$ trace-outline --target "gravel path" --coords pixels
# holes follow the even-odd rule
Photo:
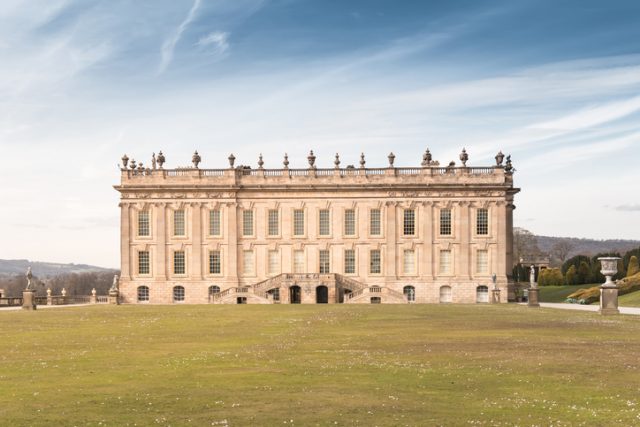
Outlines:
[[[599,308],[599,305],[585,305],[577,304],[555,303],[540,303],[540,307],[561,309],[576,310],[597,312]],[[632,307],[619,307],[620,312],[623,314],[640,315],[640,308]]]

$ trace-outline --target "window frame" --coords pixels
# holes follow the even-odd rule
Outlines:
[[[358,234],[358,230],[357,209],[355,208],[348,208],[343,211],[343,228],[342,232],[344,237],[349,238],[356,238]],[[349,224],[351,224],[353,233],[349,233],[347,228]],[[347,218],[352,214],[352,221],[353,222],[349,223]]]
[[[343,258],[343,270],[345,275],[357,275],[357,256],[356,249],[344,249]],[[351,261],[352,263],[351,267],[353,268],[348,271],[348,262]],[[348,254],[352,255],[352,258],[348,258]]]
[[[186,276],[187,274],[187,260],[186,251],[184,250],[175,250],[173,251],[172,262],[172,271],[174,276]],[[176,269],[176,260],[177,260],[176,256],[181,253],[183,257],[182,262],[183,272],[181,273],[177,272]]]
[[[242,250],[243,255],[242,258],[242,277],[256,277],[256,262],[255,258],[256,254],[254,249]],[[251,261],[252,270],[250,271],[247,270],[247,260],[250,259]]]
[[[222,249],[209,249],[208,254],[208,274],[211,276],[222,276],[223,274]],[[214,262],[216,253],[218,258],[218,272],[213,271],[215,266]]]
[[[139,303],[148,303],[150,299],[150,290],[148,286],[146,285],[141,285],[136,288],[136,302]],[[143,291],[144,289],[144,294],[146,298],[140,298],[142,289]]]
[[[136,237],[141,238],[152,238],[152,217],[150,209],[142,209],[137,211],[136,232]],[[141,234],[141,214],[146,214],[147,220],[146,228],[147,234]]]
[[[186,291],[183,285],[175,285],[172,289],[172,297],[173,303],[184,303],[186,294]],[[179,297],[176,296],[178,293]]]
[[[477,208],[475,218],[475,236],[486,237],[490,235],[490,223],[489,218],[490,214],[488,208]],[[481,225],[480,221],[481,217],[481,213],[485,213],[484,218],[483,230],[480,229]],[[482,233],[479,231],[484,231]]]
[[[477,249],[476,252],[475,267],[475,271],[477,275],[489,275],[489,250],[487,249]],[[481,264],[480,263],[481,259],[480,254],[483,253],[485,258],[484,261],[484,265],[485,269],[483,270],[480,269]]]
[[[281,237],[281,224],[280,217],[281,217],[279,209],[267,209],[266,217],[267,229],[267,238],[277,238]],[[272,223],[271,218],[272,220],[271,214],[274,213],[276,217],[275,226],[277,229],[277,233],[273,234],[271,233],[272,229]]]
[[[279,250],[275,249],[276,250],[267,250],[267,274],[271,276],[277,275],[281,273],[281,256]],[[272,269],[271,256],[275,254],[276,262],[275,269]]]
[[[454,256],[452,249],[440,249],[438,253],[438,276],[450,276],[454,274],[454,260],[453,262]],[[446,264],[447,268],[447,272],[442,267],[446,265],[443,262],[443,254],[448,254],[448,263]]]
[[[323,249],[318,251],[318,270],[319,274],[331,274],[331,251],[328,249]],[[323,255],[326,255],[327,260],[323,261]]]
[[[208,232],[208,236],[218,238],[223,237],[223,218],[222,209],[210,209],[209,211]],[[217,212],[217,220],[218,234],[214,233],[215,229],[214,224],[215,224],[214,217]]]
[[[292,238],[305,238],[307,233],[306,232],[306,209],[302,208],[298,209],[294,208],[292,212],[291,231]],[[302,214],[301,218],[302,222],[301,225],[302,229],[302,233],[297,233],[298,230],[297,227],[299,224],[297,223],[298,217],[297,219],[297,214]]]
[[[369,211],[369,225],[368,229],[369,237],[383,237],[383,213],[381,208],[370,208]],[[373,225],[373,213],[375,210],[378,214],[378,229],[379,233],[377,234],[372,233]]]
[[[177,238],[186,238],[188,233],[187,232],[187,214],[186,209],[174,209],[172,215],[172,237]],[[177,233],[177,219],[176,215],[181,212],[182,218],[182,223],[183,233],[181,234]]]
[[[152,275],[151,264],[151,251],[147,250],[138,250],[137,253],[137,267],[136,271],[138,276],[150,276]],[[147,271],[145,272],[141,272],[141,255],[146,252],[147,260],[146,259],[147,266]]]
[[[414,276],[418,274],[417,251],[416,249],[403,249],[402,266],[402,274],[405,276]],[[407,253],[412,253],[411,259],[412,259],[412,271],[407,271],[407,257]]]
[[[255,237],[255,214],[254,209],[242,209],[242,232],[241,234],[243,238],[248,238]],[[247,216],[250,216],[250,221],[247,221]],[[250,224],[250,233],[247,233],[249,226]]]
[[[383,270],[382,267],[382,250],[380,249],[370,249],[369,252],[369,275],[381,275]],[[372,257],[373,252],[377,252],[378,254],[378,271],[376,272],[372,271],[373,261],[373,255]]]
[[[292,270],[294,274],[304,274],[306,270],[306,259],[305,250],[303,249],[295,250],[294,248],[292,255]],[[301,254],[301,259],[299,260],[296,257]],[[299,264],[298,261],[302,261]]]
[[[439,236],[444,237],[453,237],[453,209],[449,208],[439,208],[439,224],[438,231]],[[448,229],[449,233],[443,233],[443,228],[447,226],[447,224],[443,224],[443,215],[446,211],[448,214]]]
[[[317,233],[318,237],[323,238],[328,238],[332,237],[332,218],[331,209],[325,208],[321,208],[323,209],[318,209],[318,229]],[[323,213],[327,213],[326,224],[328,230],[326,234],[322,233],[323,218]]]
[[[417,229],[417,210],[414,208],[407,208],[403,209],[402,236],[409,238],[413,238],[418,236]],[[409,227],[409,225],[407,222],[407,215],[409,212],[413,212],[412,219],[413,224]],[[408,235],[407,231],[408,227],[413,229],[413,233]]]

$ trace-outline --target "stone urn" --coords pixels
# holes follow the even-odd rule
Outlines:
[[[618,304],[618,289],[616,285],[612,280],[612,277],[618,272],[617,265],[619,257],[601,257],[597,259],[601,262],[601,273],[605,276],[606,280],[605,283],[600,286],[600,305],[599,314],[606,315],[617,314],[619,313]]]

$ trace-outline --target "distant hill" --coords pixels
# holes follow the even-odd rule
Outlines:
[[[45,262],[31,261],[25,259],[19,260],[4,260],[0,259],[0,276],[13,276],[17,274],[25,274],[29,266],[31,266],[33,274],[40,278],[46,278],[68,273],[101,272],[116,271],[113,269],[106,268],[83,264],[65,264]]]
[[[572,246],[569,252],[568,258],[572,257],[579,254],[592,256],[599,253],[614,252],[618,252],[623,255],[627,251],[640,247],[640,240],[626,240],[616,239],[602,240],[578,238],[564,237],[540,236],[536,235],[538,248],[544,253],[548,254],[552,252],[553,246],[559,242],[566,241]]]

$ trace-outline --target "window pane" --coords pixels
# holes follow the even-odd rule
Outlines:
[[[451,210],[450,209],[440,209],[440,235],[452,235]]]
[[[330,211],[327,209],[323,209],[319,211],[319,235],[322,236],[326,236],[330,235]]]
[[[303,236],[304,234],[304,210],[299,209],[301,210],[294,210],[294,236]]]
[[[276,250],[270,250],[268,253],[268,273],[271,274],[278,274],[279,272],[279,252]]]
[[[442,250],[440,251],[440,255],[439,268],[440,274],[450,274],[451,272],[451,251],[449,250]]]
[[[138,254],[138,274],[149,274],[150,272],[150,266],[149,251],[139,251]]]
[[[177,210],[175,211],[174,212],[174,235],[177,236],[183,236],[186,234],[185,231],[185,211],[183,210]]]
[[[209,252],[209,273],[212,274],[221,274],[221,255],[219,250],[214,250]]]
[[[403,267],[404,274],[415,274],[415,251],[413,250],[404,250],[403,265],[404,269]]]
[[[330,273],[330,263],[329,250],[323,250],[319,251],[319,273],[323,274],[327,274]]]
[[[488,209],[478,209],[477,212],[476,230],[476,234],[481,235],[488,235]]]
[[[177,286],[173,288],[173,295],[174,301],[184,301],[185,295],[185,291],[184,287],[180,286]]]
[[[370,235],[372,235],[377,236],[381,234],[381,213],[380,209],[372,209],[370,212]]]
[[[149,211],[145,210],[138,212],[138,236],[150,236],[150,216]]]
[[[482,274],[487,274],[488,272],[488,251],[486,250],[478,250],[477,253],[477,260],[476,258],[477,264],[477,273]]]
[[[174,274],[186,274],[185,259],[185,252],[183,251],[177,251],[175,252],[174,253]]]
[[[216,236],[221,236],[221,214],[220,210],[210,210],[209,215],[209,235]]]
[[[370,273],[373,274],[380,274],[381,272],[381,254],[380,250],[371,250],[370,253]]]
[[[253,211],[251,210],[243,210],[243,236],[251,236],[254,234],[253,227]]]
[[[404,210],[404,215],[403,234],[408,236],[409,235],[415,235],[415,210],[411,209]]]
[[[277,210],[269,210],[268,213],[268,235],[271,236],[275,236],[279,235],[279,211]]]
[[[403,293],[406,297],[408,302],[409,301],[415,301],[415,287],[411,286],[405,286],[403,289]]]
[[[149,288],[146,286],[141,286],[137,288],[137,298],[138,302],[149,301]]]
[[[352,236],[356,234],[355,218],[356,216],[355,210],[351,209],[347,209],[349,210],[345,210],[344,234],[347,236]]]
[[[354,274],[355,272],[355,250],[345,250],[344,255],[345,259],[344,260],[344,268],[345,274]]]
[[[254,254],[252,250],[248,250],[243,252],[243,271],[245,275],[251,275],[255,274],[254,258]]]

